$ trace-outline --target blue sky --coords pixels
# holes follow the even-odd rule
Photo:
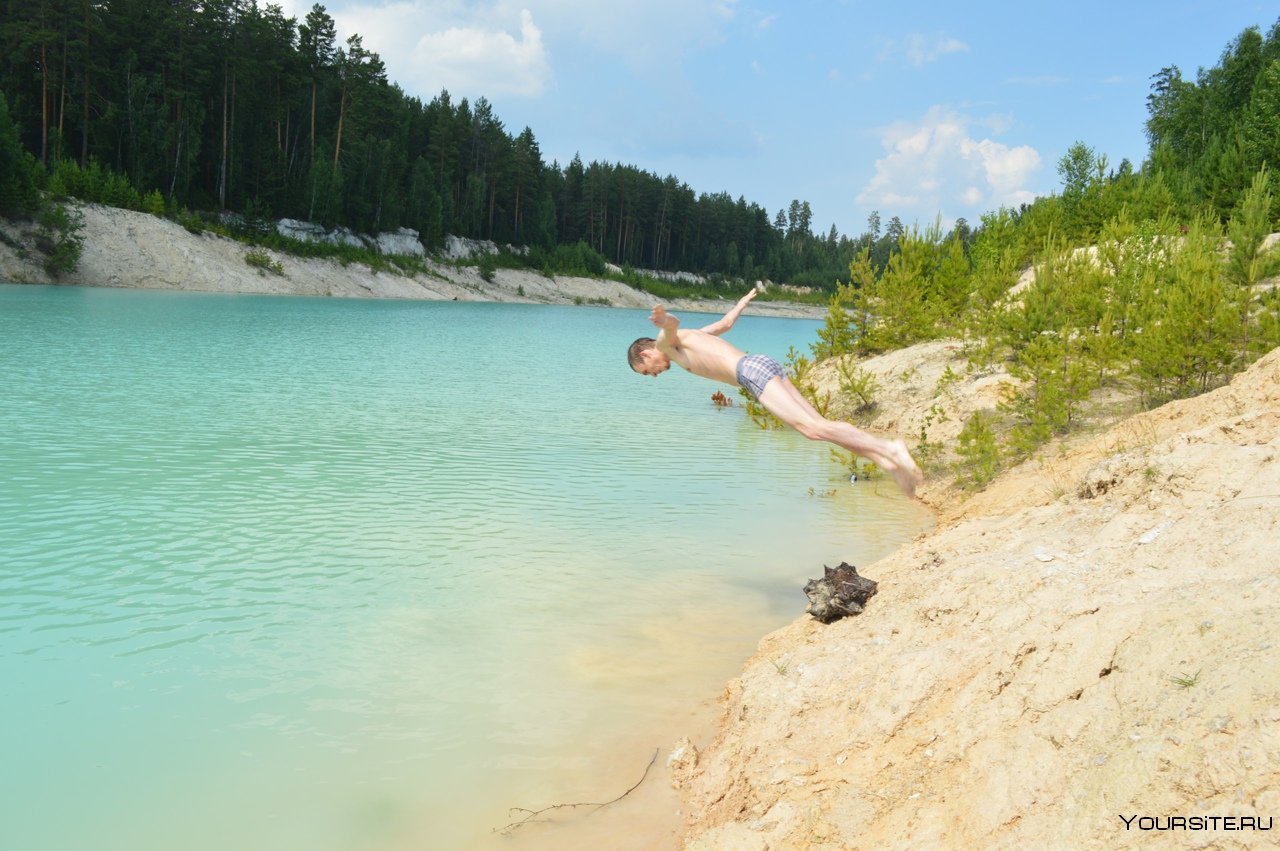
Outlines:
[[[673,174],[699,192],[728,192],[775,212],[797,198],[811,202],[814,230],[860,234],[871,211],[924,225],[941,215],[944,225],[1058,190],[1057,161],[1074,141],[1083,141],[1117,165],[1124,157],[1139,165],[1148,150],[1143,128],[1151,74],[1174,63],[1193,79],[1197,68],[1214,66],[1226,44],[1248,25],[1269,29],[1280,12],[1274,4],[1244,0],[1039,3],[708,0],[333,0],[324,4],[337,23],[340,39],[358,32],[402,89],[427,101],[446,88],[455,99],[486,97],[511,134],[530,126],[548,162],[573,158],[627,163],[661,175]],[[302,20],[312,3],[286,0],[284,11]]]

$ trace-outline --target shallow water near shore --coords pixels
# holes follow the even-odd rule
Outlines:
[[[0,754],[0,816],[7,848],[361,849],[519,847],[567,841],[540,824],[497,839],[511,807],[612,799],[637,780],[656,747],[662,753],[636,799],[670,805],[662,761],[676,734],[701,732],[715,697],[762,635],[803,612],[802,584],[828,564],[873,562],[929,524],[927,513],[883,480],[850,484],[822,445],[753,426],[740,408],[718,409],[709,398],[720,387],[675,370],[654,380],[631,374],[622,353],[630,339],[650,332],[645,311],[522,305],[366,301],[0,285]],[[806,352],[820,322],[744,316],[728,337],[743,349],[782,356],[790,345]],[[686,328],[713,319],[687,314]]]

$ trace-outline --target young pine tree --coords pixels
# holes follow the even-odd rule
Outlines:
[[[1274,304],[1274,299],[1268,300],[1258,290],[1259,283],[1270,269],[1272,259],[1261,249],[1272,228],[1271,214],[1272,200],[1270,171],[1264,165],[1256,174],[1228,225],[1228,236],[1231,246],[1226,263],[1225,278],[1231,289],[1230,295],[1239,314],[1239,326],[1242,336],[1238,343],[1238,354],[1245,365],[1275,345],[1270,336],[1260,332],[1268,307]]]

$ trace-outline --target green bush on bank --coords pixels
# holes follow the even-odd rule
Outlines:
[[[245,255],[245,262],[252,267],[256,268],[260,275],[269,272],[278,276],[283,276],[284,272],[282,263],[271,258],[267,252],[259,248],[250,248]]]
[[[144,204],[142,195],[130,182],[127,177],[105,168],[95,159],[90,159],[88,167],[84,169],[72,159],[63,159],[55,163],[49,176],[47,190],[57,200],[75,198],[88,202],[138,211],[150,212]]]
[[[36,243],[45,255],[44,268],[50,275],[57,277],[75,269],[81,257],[83,245],[83,236],[81,232],[83,217],[77,209],[60,203],[45,203],[37,216],[38,229]]]
[[[990,482],[1001,469],[1002,462],[1000,445],[994,428],[994,416],[989,412],[980,410],[973,413],[962,428],[957,438],[958,478],[962,486],[971,489],[980,489]]]

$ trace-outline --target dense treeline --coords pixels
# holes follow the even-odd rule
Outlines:
[[[257,218],[296,217],[368,232],[411,227],[432,247],[448,233],[544,248],[582,243],[616,264],[808,282],[831,288],[860,246],[832,230],[824,238],[813,235],[809,204],[797,201],[771,218],[762,207],[724,193],[698,193],[672,175],[663,177],[629,165],[595,162],[545,163],[532,129],[509,132],[485,98],[455,100],[445,91],[426,103],[405,93],[387,77],[382,60],[355,35],[340,44],[332,17],[318,4],[300,21],[252,0],[5,0],[0,33],[0,88],[24,146],[51,175],[64,163],[122,176],[140,197],[160,198],[167,210],[238,211]],[[891,241],[880,239],[886,259]]]
[[[698,193],[680,180],[619,163],[545,163],[532,129],[509,132],[484,98],[454,100],[446,91],[424,103],[388,81],[382,61],[356,35],[339,44],[333,19],[317,4],[299,21],[255,0],[140,2],[136,0],[0,0],[0,100],[7,101],[6,123],[36,162],[34,184],[76,195],[78,187],[93,186],[98,200],[173,214],[185,209],[241,212],[254,219],[290,216],[371,232],[411,226],[432,247],[448,233],[533,246],[548,256],[603,258],[625,266],[684,270],[807,284],[824,289],[890,271],[908,230],[895,215],[884,228],[875,212],[860,237],[815,233],[809,204],[798,199],[772,217],[759,205],[722,193]],[[974,230],[962,218],[945,237],[937,227],[925,233],[942,250],[953,243],[968,257],[975,242],[989,227],[1010,232],[1017,245],[1009,262],[1026,264],[1053,239],[1077,246],[1091,242],[1121,210],[1138,223],[1170,215],[1184,223],[1205,211],[1226,222],[1260,166],[1280,160],[1280,30],[1279,24],[1266,33],[1250,27],[1228,46],[1217,65],[1187,80],[1176,66],[1156,72],[1148,105],[1149,158],[1138,168],[1124,160],[1115,167],[1082,142],[1072,146],[1059,164],[1062,192],[1017,209],[993,212]],[[0,154],[0,201],[29,192],[12,155]]]

